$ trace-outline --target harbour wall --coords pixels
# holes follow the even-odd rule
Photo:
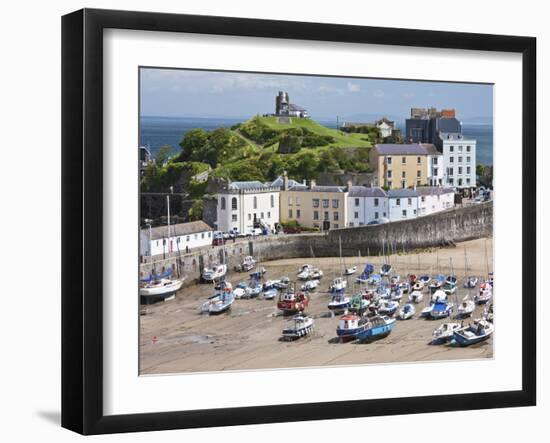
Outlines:
[[[186,284],[198,281],[202,268],[225,259],[230,271],[240,263],[245,255],[252,255],[261,262],[289,258],[303,258],[338,256],[341,244],[342,255],[349,256],[385,255],[435,247],[452,246],[458,242],[493,236],[493,201],[479,204],[461,207],[414,219],[382,224],[332,230],[326,233],[317,233],[263,236],[227,242],[225,246],[208,247],[195,250],[187,254],[174,254],[173,258],[153,257],[157,272],[169,266],[187,276]],[[144,263],[140,264],[140,275],[146,275],[151,272],[152,265],[150,259],[146,258]]]

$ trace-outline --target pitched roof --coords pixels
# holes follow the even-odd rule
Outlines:
[[[211,227],[203,221],[196,221],[185,223],[176,224],[170,226],[170,236],[179,236],[205,232],[212,231],[214,230]],[[168,226],[159,226],[151,229],[151,239],[154,240],[168,237]],[[143,234],[148,236],[149,232],[148,228],[140,230]]]
[[[455,191],[451,188],[444,187],[430,186],[423,186],[421,187],[417,187],[416,190],[418,194],[419,195],[423,196],[428,195],[440,195],[444,194],[453,193],[453,195]]]
[[[275,187],[282,187],[283,185],[283,176],[279,176],[268,186]],[[288,179],[288,186],[291,187],[299,184],[300,183],[292,179]]]
[[[382,155],[427,155],[428,151],[427,150],[432,148],[427,148],[428,144],[414,143],[416,144],[376,144],[375,149]]]
[[[302,184],[297,184],[287,189],[290,191],[300,191],[323,192],[332,192],[341,193],[346,192],[346,187],[332,186],[323,186],[317,185],[313,186],[309,186]]]
[[[228,189],[231,190],[242,190],[259,189],[263,189],[267,187],[269,187],[259,181],[241,181],[239,182],[232,182],[228,185]]]
[[[382,188],[378,187],[354,186],[352,186],[349,192],[349,197],[386,197],[386,193]]]
[[[387,194],[389,198],[403,198],[418,197],[418,192],[414,189],[410,189],[407,188],[403,189],[393,189],[388,191]]]

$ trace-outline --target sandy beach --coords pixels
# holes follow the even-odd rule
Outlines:
[[[311,294],[307,315],[315,319],[315,329],[311,335],[292,342],[280,341],[281,332],[292,320],[281,315],[276,308],[276,300],[236,300],[230,311],[218,316],[201,315],[198,308],[213,291],[212,286],[204,284],[185,287],[177,293],[175,299],[141,308],[140,325],[140,374],[149,374],[278,368],[349,365],[396,362],[408,362],[488,358],[493,356],[493,338],[483,343],[465,348],[429,344],[433,330],[450,319],[428,320],[419,318],[419,312],[425,305],[424,301],[417,306],[417,314],[410,320],[398,321],[392,333],[387,337],[368,344],[342,343],[335,339],[339,316],[331,316],[326,306],[330,298],[328,290],[333,278],[341,275],[344,264],[339,257],[329,258],[306,258],[281,260],[261,263],[267,270],[266,279],[277,279],[283,276],[295,278],[297,269],[306,262],[319,267],[325,272],[319,288]],[[459,244],[454,248],[435,249],[414,254],[390,256],[390,263],[403,279],[408,273],[423,274],[449,273],[451,265],[459,280],[458,289],[451,302],[459,302],[469,291],[463,287],[465,272],[465,249],[467,253],[469,275],[484,277],[492,270],[492,239],[480,239]],[[367,262],[375,265],[377,272],[383,261],[382,257],[345,257],[345,266],[358,265],[358,274]],[[234,285],[247,279],[248,275],[231,271],[227,279]],[[473,318],[481,317],[483,306],[477,306]],[[352,289],[357,274],[349,278],[348,289]],[[470,290],[472,297],[477,290]]]

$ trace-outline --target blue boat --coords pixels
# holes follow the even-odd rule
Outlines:
[[[228,287],[222,291],[213,295],[201,306],[201,310],[203,313],[207,313],[211,315],[214,315],[222,313],[230,309],[235,299],[233,292]]]
[[[267,300],[271,300],[277,297],[278,291],[275,287],[264,290],[263,294],[263,298]]]
[[[331,300],[328,304],[328,309],[335,312],[339,312],[344,311],[350,307],[351,302],[349,297],[345,296],[344,291],[340,291],[332,295]]]
[[[488,321],[483,319],[479,319],[467,327],[454,332],[451,344],[461,346],[469,346],[486,340],[494,333],[494,325]]]
[[[336,330],[338,337],[347,338],[355,338],[359,333],[363,331],[368,323],[368,318],[354,314],[348,314],[341,317],[338,326]]]
[[[429,317],[433,319],[445,318],[450,316],[453,310],[453,304],[445,301],[434,302],[432,309],[429,313]]]
[[[254,279],[259,280],[266,274],[267,270],[263,267],[260,268],[254,272],[249,274],[250,278]]]
[[[357,282],[362,283],[367,283],[369,279],[374,271],[374,266],[371,264],[366,264],[366,265],[363,271],[357,278]]]
[[[392,318],[385,316],[375,316],[370,319],[363,330],[357,334],[357,339],[361,342],[369,342],[381,338],[385,337],[390,334],[394,327],[396,320]]]

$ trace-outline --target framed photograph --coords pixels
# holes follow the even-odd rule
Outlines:
[[[524,406],[536,404],[536,166],[535,38],[233,18],[84,9],[62,17],[63,288],[62,293],[62,426],[83,434],[93,434]]]

